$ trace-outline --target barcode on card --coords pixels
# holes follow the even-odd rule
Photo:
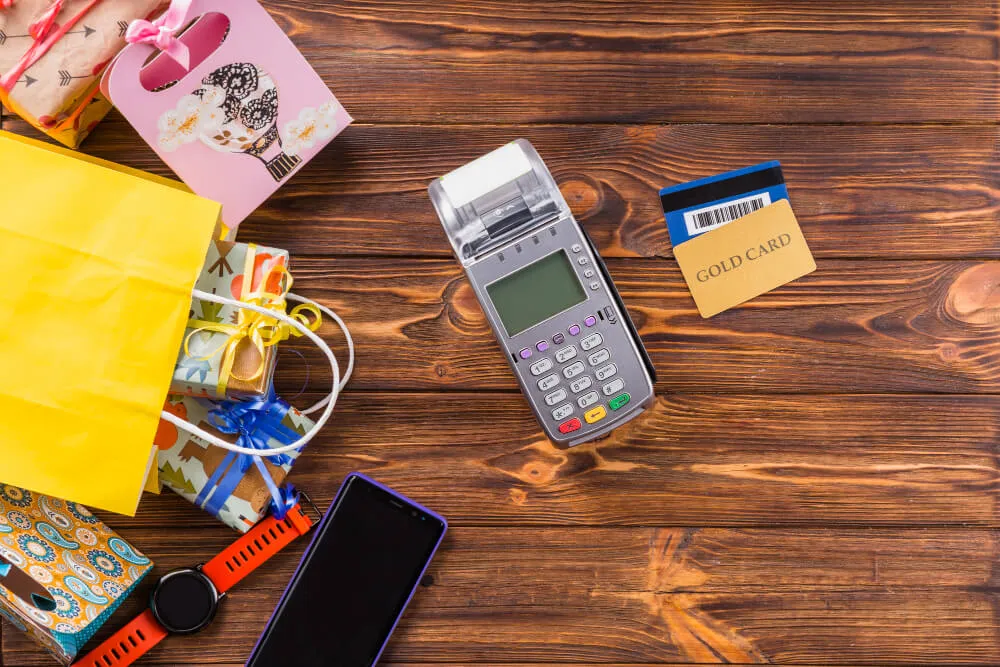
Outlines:
[[[770,194],[766,192],[759,194],[683,213],[688,233],[692,236],[702,233],[736,220],[771,204]]]

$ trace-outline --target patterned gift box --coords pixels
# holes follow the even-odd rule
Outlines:
[[[0,101],[38,129],[74,149],[111,108],[111,104],[98,92],[100,76],[107,64],[125,45],[125,30],[131,21],[157,13],[164,0],[15,0],[11,6],[0,1]],[[65,33],[45,49],[49,38]]]
[[[280,457],[261,457],[259,465],[253,461],[254,457],[235,453],[213,446],[202,439],[186,433],[162,420],[155,441],[159,451],[159,478],[161,483],[239,532],[246,532],[265,516],[273,498],[273,490],[283,483],[300,452],[294,451]],[[315,425],[310,419],[272,394],[260,401],[218,402],[191,397],[170,396],[165,406],[166,410],[210,432],[215,432],[226,441],[261,450],[289,444],[306,434]],[[267,471],[268,480],[260,469],[261,465]]]
[[[0,485],[0,615],[52,652],[61,663],[69,664],[85,644],[153,567],[152,562],[117,535],[83,506],[9,486]]]
[[[255,332],[278,341],[283,334],[276,334],[276,322],[251,311],[194,299],[189,324],[185,334],[185,344],[180,351],[170,390],[173,394],[211,398],[246,398],[264,396],[270,386],[276,360],[276,345],[254,342]],[[199,290],[275,308],[284,312],[285,306],[282,290],[286,287],[289,254],[284,250],[228,241],[216,241],[210,245],[204,268],[194,287]],[[267,293],[265,300],[257,295]]]

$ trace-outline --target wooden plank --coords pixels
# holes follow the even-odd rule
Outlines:
[[[460,526],[560,525],[869,526],[999,526],[996,481],[1000,475],[995,451],[1000,410],[995,397],[955,396],[661,395],[654,409],[600,442],[560,451],[544,438],[521,396],[514,394],[413,394],[349,392],[339,405],[333,421],[297,463],[290,480],[326,508],[346,474],[359,469],[443,513]],[[138,525],[148,528],[183,525],[211,527],[215,521],[172,494],[144,499]]]
[[[996,121],[998,110],[997,11],[991,0],[865,3],[799,0],[779,6],[748,8],[737,0],[672,3],[668,11],[660,1],[614,2],[583,0],[516,6],[497,0],[452,0],[433,4],[361,0],[331,4],[272,1],[267,6],[349,110],[364,122],[442,122],[503,123],[576,122],[833,122]]]
[[[553,171],[569,204],[605,256],[672,256],[658,193],[660,188],[771,159],[781,159],[793,203],[813,252],[819,257],[997,257],[1000,253],[992,228],[1000,209],[996,195],[1000,181],[992,156],[1000,149],[996,132],[988,127],[698,126],[463,127],[363,127],[348,130],[335,154],[303,172],[294,190],[283,191],[246,224],[244,236],[279,245],[293,243],[298,254],[451,254],[425,190],[431,180],[520,135],[531,139]],[[313,232],[297,235],[284,226],[306,224]]]
[[[392,643],[387,661],[440,662],[719,662],[877,662],[881,664],[924,661],[982,663],[1000,660],[999,626],[994,615],[997,532],[968,530],[746,530],[675,528],[594,529],[518,528],[488,529],[456,527],[430,570],[434,584],[421,590]],[[304,548],[301,544],[280,556],[227,598],[215,625],[197,638],[171,638],[150,657],[148,664],[230,663],[247,655]],[[128,519],[118,519],[115,526],[157,561],[157,573],[211,556],[232,538],[223,527],[164,532],[162,528],[130,528]],[[27,639],[5,628],[6,665],[45,665],[47,660]],[[144,596],[140,592],[111,623],[108,632],[134,613]]]
[[[660,374],[659,392],[933,392],[996,393],[1000,388],[998,301],[990,290],[1000,274],[998,262],[822,260],[814,273],[709,320],[701,319],[680,273],[672,261],[633,258],[608,261],[608,266]],[[454,261],[365,258],[328,259],[299,257],[292,261],[296,290],[334,307],[350,326],[358,345],[358,368],[352,386],[367,389],[515,389],[515,380],[458,263]],[[319,356],[297,341],[288,346],[303,349],[311,361],[314,380],[323,365]],[[287,367],[289,382],[296,387],[304,380],[299,365]]]
[[[1000,181],[993,157],[1000,148],[994,128],[970,126],[818,126],[687,126],[468,127],[370,126],[352,127],[244,224],[241,238],[289,249],[295,255],[389,255],[450,257],[450,249],[425,191],[430,180],[516,137],[524,136],[534,142],[557,178],[568,201],[605,256],[671,256],[671,249],[658,196],[659,188],[774,158],[781,159],[794,206],[814,254],[820,257],[967,258],[1000,257],[993,229],[1000,207],[996,194]],[[170,172],[122,119],[113,114],[83,145],[88,153],[166,175]],[[38,136],[20,121],[9,124],[17,131]]]

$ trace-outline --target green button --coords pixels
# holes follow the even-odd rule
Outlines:
[[[630,400],[630,396],[627,392],[620,395],[609,401],[609,407],[613,410],[617,410],[628,403]]]

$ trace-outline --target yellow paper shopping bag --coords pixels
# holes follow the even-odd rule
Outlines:
[[[0,482],[120,513],[134,515],[154,451],[151,447],[188,317],[192,290],[219,218],[220,205],[193,195],[181,184],[0,131],[0,265],[4,268],[5,296],[0,305]]]

